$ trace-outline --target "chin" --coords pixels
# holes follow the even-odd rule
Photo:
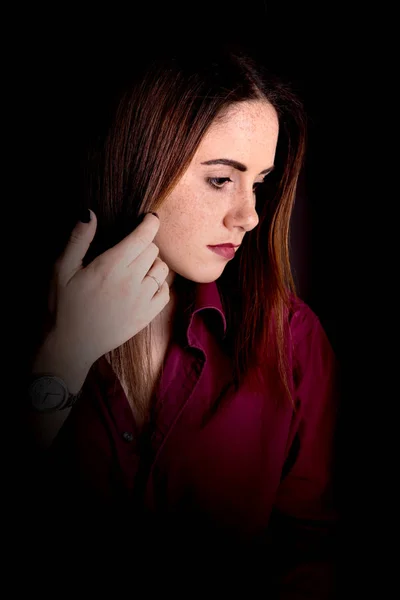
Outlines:
[[[207,273],[201,274],[190,271],[175,271],[184,278],[191,281],[195,283],[210,283],[215,281],[222,275],[223,269],[216,272],[211,272],[211,270]]]

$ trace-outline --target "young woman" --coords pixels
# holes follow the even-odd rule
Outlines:
[[[29,390],[30,424],[38,445],[47,448],[45,474],[47,501],[40,507],[61,514],[79,514],[86,524],[92,519],[101,531],[130,531],[138,540],[155,542],[172,533],[181,548],[195,547],[201,541],[213,548],[268,549],[270,571],[281,590],[318,590],[316,598],[328,597],[329,586],[320,573],[327,573],[335,519],[332,487],[337,383],[336,367],[332,349],[317,316],[296,296],[289,261],[288,241],[291,214],[305,148],[305,119],[300,103],[290,90],[244,54],[225,48],[197,54],[181,52],[149,58],[125,87],[88,166],[87,208],[56,264],[49,297],[49,326],[33,361]]]

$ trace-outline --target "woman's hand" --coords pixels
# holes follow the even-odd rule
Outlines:
[[[96,258],[84,268],[83,260],[96,232],[97,218],[91,210],[91,220],[87,223],[79,221],[73,230],[65,249],[56,262],[50,287],[49,306],[54,325],[34,367],[36,371],[50,368],[50,354],[60,354],[57,364],[67,365],[72,372],[72,361],[78,365],[90,367],[99,357],[124,343],[148,325],[163,309],[169,301],[169,287],[165,280],[169,271],[168,266],[158,258],[159,248],[152,242],[159,228],[159,219],[151,213],[147,214],[140,225],[120,242]],[[161,283],[160,292],[156,280],[146,275],[152,275]]]

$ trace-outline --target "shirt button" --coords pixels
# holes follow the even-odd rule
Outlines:
[[[125,431],[122,436],[125,442],[132,442],[133,440],[133,434],[131,432]]]

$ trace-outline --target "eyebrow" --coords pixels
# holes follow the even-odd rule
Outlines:
[[[230,166],[242,172],[246,172],[248,170],[245,165],[237,161],[231,159],[222,158],[218,159],[214,159],[200,163],[203,165],[214,165],[218,164]],[[275,166],[276,165],[272,165],[272,166],[260,172],[260,175],[269,173],[274,170]]]

